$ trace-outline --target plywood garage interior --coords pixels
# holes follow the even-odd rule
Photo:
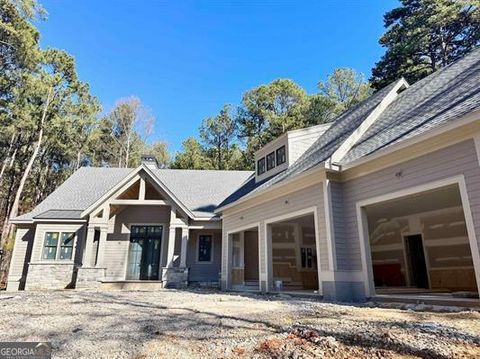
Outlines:
[[[273,282],[281,281],[282,285],[285,290],[318,290],[318,277],[315,234],[314,215],[308,215],[299,218],[293,219],[278,223],[271,224],[272,242],[272,252]]]
[[[387,287],[403,287],[442,291],[467,291],[476,292],[477,288],[471,252],[460,195],[457,185],[453,185],[411,196],[369,206],[366,208],[368,221],[371,255],[376,289]],[[423,269],[425,273],[425,279],[421,279]]]
[[[259,283],[259,262],[258,239],[258,229],[252,229],[232,234],[232,286],[237,289],[245,290],[246,289],[257,290]]]

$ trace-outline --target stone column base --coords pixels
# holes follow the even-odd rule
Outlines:
[[[162,280],[164,288],[184,288],[188,286],[188,280],[189,268],[183,267],[162,267]]]
[[[106,268],[88,267],[79,267],[77,271],[76,286],[74,286],[78,289],[96,289],[101,285],[101,281],[105,279],[105,272]]]

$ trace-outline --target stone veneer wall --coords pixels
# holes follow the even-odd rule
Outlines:
[[[75,265],[72,263],[44,263],[39,262],[29,264],[25,290],[32,290],[55,289],[64,289],[71,286],[74,279],[74,270]]]
[[[162,270],[162,276],[163,286],[166,288],[184,288],[188,286],[188,281],[189,269],[180,267],[163,267]]]
[[[80,289],[97,289],[101,285],[101,281],[105,279],[105,274],[106,270],[105,268],[85,267],[78,267],[77,272],[76,283],[75,288]]]

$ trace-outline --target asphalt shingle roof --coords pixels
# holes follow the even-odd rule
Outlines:
[[[480,49],[476,49],[462,59],[436,72],[411,86],[405,90],[383,111],[379,117],[339,163],[344,164],[372,153],[380,149],[420,134],[449,122],[453,121],[470,112],[480,109]],[[220,207],[230,204],[250,193],[254,193],[290,178],[294,177],[327,160],[343,142],[366,118],[396,84],[395,82],[379,91],[363,102],[340,115],[333,124],[294,164],[284,171],[261,183],[250,181],[236,191],[223,202]]]
[[[343,158],[340,164],[345,164],[384,148],[455,120],[468,113],[480,109],[480,49],[476,49],[462,59],[434,73],[400,93]],[[254,193],[298,175],[327,160],[380,103],[397,83],[393,83],[373,95],[361,103],[341,114],[307,151],[292,165],[281,173],[260,182],[255,182],[255,174],[249,171],[206,171],[161,169],[153,170],[154,175],[165,184],[175,197],[197,217],[212,217],[216,208],[230,204],[250,193]],[[135,169],[101,168],[82,168],[77,171],[32,211],[16,218],[18,220],[65,218],[70,219],[78,218],[83,210],[89,207]]]
[[[219,207],[227,205],[234,202],[249,193],[253,193],[264,189],[300,174],[321,163],[330,157],[338,148],[342,143],[368,116],[391,90],[395,87],[396,82],[374,94],[364,101],[341,114],[336,119],[332,124],[318,139],[297,161],[284,171],[264,181],[255,184],[253,180],[248,182],[223,201]]]
[[[342,160],[342,165],[391,145],[423,133],[427,131],[453,121],[470,112],[480,109],[480,48],[452,64],[437,71],[431,75],[414,84],[404,91],[393,101]]]
[[[30,220],[50,210],[75,210],[80,211],[86,209],[106,193],[130,173],[134,169],[114,168],[104,168],[82,167],[73,174],[61,185],[43,201],[39,204],[30,212],[15,218],[17,220]]]
[[[227,197],[239,187],[243,185],[254,174],[250,171],[221,171],[189,170],[159,169],[153,171],[158,178],[171,190],[181,203],[183,203],[196,217],[211,217],[219,204]]]
[[[16,218],[16,220],[47,219],[79,219],[82,212],[93,204],[135,169],[82,167],[78,170],[32,211]],[[214,217],[214,210],[220,202],[246,181],[252,175],[252,171],[216,171],[157,169],[153,171],[154,175],[167,186],[176,198],[198,217]]]

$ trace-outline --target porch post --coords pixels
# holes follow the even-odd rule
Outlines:
[[[86,267],[93,267],[94,265],[93,261],[94,257],[93,252],[93,247],[95,232],[95,227],[90,225],[89,225],[87,229],[86,237],[85,242],[84,256],[83,257],[84,259],[82,264]]]
[[[232,258],[232,234],[227,234],[222,231],[222,236],[223,240],[222,247],[222,256],[224,261],[224,265],[222,269],[222,289],[227,290],[231,289]]]
[[[181,246],[180,263],[180,267],[185,268],[186,266],[187,251],[189,236],[189,231],[188,227],[182,227],[182,233]]]
[[[264,224],[266,237],[265,240],[265,253],[266,261],[265,265],[266,275],[265,280],[266,278],[266,289],[265,287],[266,292],[270,292],[272,288],[273,284],[273,275],[272,252],[272,227],[268,224]]]
[[[106,243],[107,236],[108,226],[101,226],[100,229],[100,233],[98,247],[98,251],[96,267],[100,268],[104,267],[104,259]]]
[[[240,246],[239,261],[240,266],[244,271],[245,267],[245,231],[241,231],[239,234],[239,244]]]
[[[169,230],[168,242],[167,249],[167,267],[173,267],[174,257],[175,242],[176,232],[176,227],[171,224]]]

